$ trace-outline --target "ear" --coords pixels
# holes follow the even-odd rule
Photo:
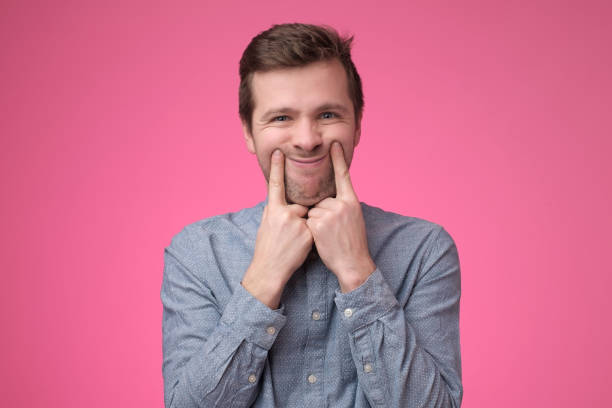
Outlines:
[[[245,140],[247,149],[251,154],[255,154],[256,151],[253,137],[251,131],[250,131],[246,122],[242,121],[242,124],[243,136]]]

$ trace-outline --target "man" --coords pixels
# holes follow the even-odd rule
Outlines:
[[[462,396],[459,330],[460,271],[456,248],[450,235],[438,225],[419,219],[397,215],[358,202],[348,172],[360,135],[363,101],[360,78],[350,57],[351,39],[341,39],[333,29],[301,24],[277,25],[253,38],[240,60],[240,112],[247,149],[256,156],[268,184],[268,199],[255,207],[195,222],[174,237],[166,252],[161,298],[164,306],[163,332],[165,407],[460,407]]]

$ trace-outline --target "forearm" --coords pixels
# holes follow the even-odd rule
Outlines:
[[[268,351],[285,322],[285,317],[277,311],[273,311],[250,296],[242,287],[238,287],[213,331],[209,333],[205,341],[192,335],[191,328],[185,325],[177,325],[172,322],[176,317],[171,311],[164,310],[164,326],[167,326],[168,334],[164,329],[164,374],[166,394],[166,407],[205,407],[238,406],[248,406],[256,396],[258,383],[265,363]]]
[[[414,325],[410,323],[405,311],[398,303],[378,269],[366,283],[351,293],[336,296],[336,304],[342,314],[342,320],[349,333],[350,345],[361,387],[372,406],[420,407],[459,407],[462,395],[458,321],[458,308],[459,294],[432,305],[427,317]]]
[[[181,255],[175,246],[166,251],[164,276],[161,293],[163,308],[163,370],[166,407],[194,408],[199,407],[249,406],[257,396],[259,380],[265,364],[268,351],[274,342],[286,319],[282,312],[272,310],[254,298],[240,284],[235,287],[232,295],[224,305],[219,305],[216,298],[191,270],[190,265],[179,262]]]
[[[245,342],[229,330],[221,328],[210,336],[207,342],[203,344],[200,350],[186,358],[180,354],[175,358],[188,360],[182,367],[166,368],[171,365],[172,358],[165,359],[164,366],[164,376],[166,385],[165,400],[167,408],[218,407],[231,405],[232,399],[240,385],[250,385],[253,389],[256,384],[250,384],[247,378],[249,374],[240,376],[240,361],[248,361],[252,364],[248,371],[258,379],[266,352],[257,348],[254,344]],[[250,395],[244,395],[247,399]]]

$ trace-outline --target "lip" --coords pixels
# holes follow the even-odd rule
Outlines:
[[[315,158],[305,158],[303,159],[293,158],[288,159],[291,160],[296,166],[301,167],[314,167],[322,163],[327,156],[321,156],[323,157]]]

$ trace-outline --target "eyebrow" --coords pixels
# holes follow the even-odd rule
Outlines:
[[[270,117],[276,115],[291,114],[296,112],[296,110],[292,108],[288,107],[282,107],[280,108],[273,108],[267,111],[260,116],[260,120],[265,120]],[[315,108],[315,112],[332,110],[339,111],[346,114],[349,110],[345,105],[337,103],[325,103]]]

